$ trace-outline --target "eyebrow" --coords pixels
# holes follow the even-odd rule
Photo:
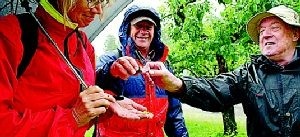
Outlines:
[[[281,24],[280,23],[279,21],[274,21],[276,22],[271,23],[271,25],[277,24]],[[258,28],[262,28],[261,25],[261,23],[258,27]]]

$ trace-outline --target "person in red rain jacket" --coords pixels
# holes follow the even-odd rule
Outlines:
[[[124,19],[119,30],[119,37],[122,45],[118,52],[109,53],[100,57],[96,67],[97,77],[97,84],[104,89],[109,89],[118,95],[122,95],[131,99],[147,107],[149,112],[153,114],[153,118],[140,121],[132,121],[121,118],[115,115],[108,119],[106,119],[99,123],[100,132],[102,137],[163,137],[164,133],[170,137],[187,137],[188,133],[185,124],[182,111],[181,104],[178,99],[168,96],[164,90],[154,85],[152,81],[147,80],[146,75],[136,74],[139,68],[143,66],[148,61],[160,61],[168,65],[167,57],[168,55],[168,47],[160,41],[161,31],[160,19],[158,13],[153,8],[133,5],[135,6],[128,8],[124,15]],[[117,102],[125,102],[128,100],[124,99]],[[169,66],[169,71],[172,71]]]
[[[19,22],[15,15],[9,15],[0,17],[0,130],[0,137],[83,137],[86,130],[93,124],[92,120],[96,117],[106,112],[108,106],[119,115],[125,117],[136,118],[135,114],[130,113],[126,113],[126,109],[115,103],[115,99],[97,86],[93,86],[95,83],[95,59],[94,50],[85,33],[77,29],[86,26],[94,19],[96,14],[101,14],[103,2],[96,0],[41,0],[35,14],[53,40],[57,43],[58,47],[78,71],[85,82],[88,86],[86,90],[81,90],[80,82],[76,78],[74,74],[40,29],[37,29],[37,48],[24,73],[19,77],[17,77],[17,69],[23,57],[23,47],[21,39],[21,30]]]

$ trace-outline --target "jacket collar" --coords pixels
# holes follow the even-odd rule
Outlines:
[[[52,17],[57,21],[62,24],[66,24],[64,25],[72,29],[74,29],[79,25],[68,20],[66,21],[64,21],[64,19],[63,15],[56,10],[48,1],[49,0],[40,0],[40,4],[47,13],[49,13],[51,17]]]
[[[270,60],[266,57],[262,55],[255,55],[251,56],[251,62],[256,65],[258,65],[261,69],[266,71],[269,72],[276,72],[280,71],[287,70],[299,69],[300,65],[300,57],[299,50],[300,52],[300,47],[296,47],[296,48],[293,59],[291,62],[284,67],[281,66],[274,62]]]

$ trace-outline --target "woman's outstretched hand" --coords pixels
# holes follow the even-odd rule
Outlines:
[[[116,114],[120,117],[133,120],[148,119],[149,119],[153,118],[153,114],[147,111],[147,108],[137,103],[130,99],[125,97],[123,100],[118,100],[115,102],[110,104],[109,108]]]

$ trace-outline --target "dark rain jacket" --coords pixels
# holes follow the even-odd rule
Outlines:
[[[212,79],[184,77],[183,79],[185,92],[174,95],[180,98],[181,101],[204,110],[211,111],[222,111],[235,104],[242,103],[247,119],[247,133],[249,137],[300,137],[300,62],[299,49],[298,49],[295,54],[293,61],[283,68],[269,60],[264,56],[253,56],[251,63],[246,64],[232,72],[219,75]]]
[[[150,8],[144,8],[133,6],[125,13],[125,17],[119,31],[119,37],[122,45],[119,52],[107,54],[100,57],[99,61],[97,63],[97,84],[104,89],[109,89],[116,92],[114,94],[121,94],[148,108],[148,111],[154,114],[154,118],[148,120],[132,121],[125,119],[123,119],[115,115],[108,119],[105,119],[99,123],[99,127],[102,136],[106,137],[163,137],[164,135],[163,127],[167,135],[171,137],[187,137],[188,135],[185,125],[180,100],[168,96],[164,90],[159,88],[151,82],[145,80],[142,74],[135,75],[128,78],[128,80],[123,80],[112,77],[109,72],[110,67],[117,58],[121,56],[130,56],[136,59],[140,66],[143,66],[147,60],[139,56],[134,42],[127,34],[128,28],[133,17],[136,17],[141,15],[151,17],[156,23],[154,39],[153,40],[150,47],[149,60],[156,61],[162,61],[168,66],[167,60],[166,60],[168,53],[168,47],[160,41],[160,37],[161,33],[160,28],[160,19],[157,12]],[[171,71],[170,67],[167,68]]]

